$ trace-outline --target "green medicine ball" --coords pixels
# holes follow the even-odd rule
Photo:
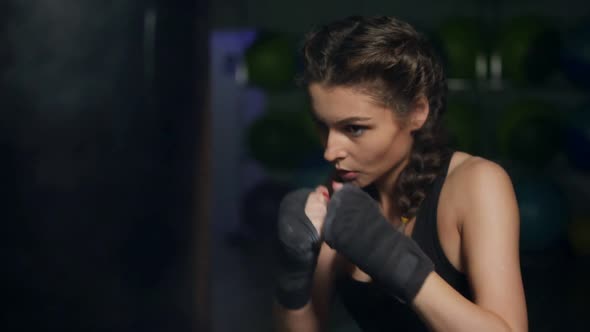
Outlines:
[[[296,55],[296,51],[290,40],[285,36],[273,33],[265,33],[260,35],[249,48],[245,51],[245,60],[248,80],[248,84],[270,91],[283,89],[293,85],[295,77],[297,64]]]
[[[477,154],[480,146],[480,129],[479,110],[473,105],[464,101],[456,100],[449,100],[446,112],[443,116],[443,123],[449,135],[450,144],[456,149]]]
[[[269,110],[252,124],[247,131],[247,143],[251,156],[270,170],[289,171],[296,169],[304,160],[307,156],[321,148],[319,139],[309,113],[305,111],[289,111]]]
[[[501,119],[498,130],[498,143],[500,152],[503,158],[523,162],[531,166],[537,167],[541,167],[547,164],[563,147],[563,128],[561,118],[555,109],[550,105],[541,101],[529,100],[522,100],[509,105],[506,109]]]
[[[477,20],[469,18],[457,18],[444,22],[435,34],[433,42],[435,46],[439,51],[445,65],[448,77],[455,79],[476,79],[476,60],[478,55],[483,55],[485,51],[484,39],[481,30],[481,26]]]
[[[528,83],[541,83],[549,77],[559,67],[559,61],[561,42],[561,38],[558,30],[554,28],[544,18],[530,17],[519,17],[508,22],[502,29],[497,41],[496,50],[502,58],[502,76],[517,85],[524,85]]]

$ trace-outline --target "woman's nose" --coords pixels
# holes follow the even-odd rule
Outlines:
[[[324,155],[325,160],[331,163],[334,163],[345,158],[347,155],[344,145],[339,136],[338,133],[330,132],[327,136],[325,148]]]

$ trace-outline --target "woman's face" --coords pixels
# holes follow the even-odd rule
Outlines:
[[[320,125],[325,150],[324,158],[335,166],[341,179],[364,187],[375,182],[378,186],[382,183],[388,184],[392,178],[396,178],[408,158],[413,141],[410,133],[415,128],[409,122],[400,120],[391,109],[379,105],[369,96],[357,90],[347,87],[328,87],[315,83],[309,86],[314,115]]]

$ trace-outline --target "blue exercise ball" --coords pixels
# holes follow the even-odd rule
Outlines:
[[[570,162],[577,169],[585,171],[590,171],[590,104],[587,104],[569,116],[566,126],[565,135],[565,151]]]
[[[520,247],[523,252],[536,252],[551,249],[559,246],[562,242],[567,241],[567,226],[569,218],[569,214],[565,202],[564,197],[558,187],[542,178],[530,177],[525,177],[527,176],[514,179],[514,186],[519,208],[520,218]]]
[[[590,89],[590,19],[587,19],[563,35],[563,45],[561,53],[561,67],[566,77],[575,85],[585,89]]]

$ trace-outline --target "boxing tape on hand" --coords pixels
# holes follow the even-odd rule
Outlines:
[[[315,227],[305,214],[305,205],[312,189],[299,189],[288,194],[284,197],[280,205],[277,226],[278,230],[279,250],[277,284],[275,296],[279,304],[288,309],[297,309],[303,307],[310,299],[314,272],[321,242]]]
[[[398,298],[401,302],[410,303],[419,291],[427,276],[435,269],[432,262],[412,239],[397,231],[382,214],[376,201],[361,189],[350,184],[346,184],[333,194],[328,205],[327,213],[323,229],[324,239],[328,245],[351,261],[385,288],[389,294]]]

